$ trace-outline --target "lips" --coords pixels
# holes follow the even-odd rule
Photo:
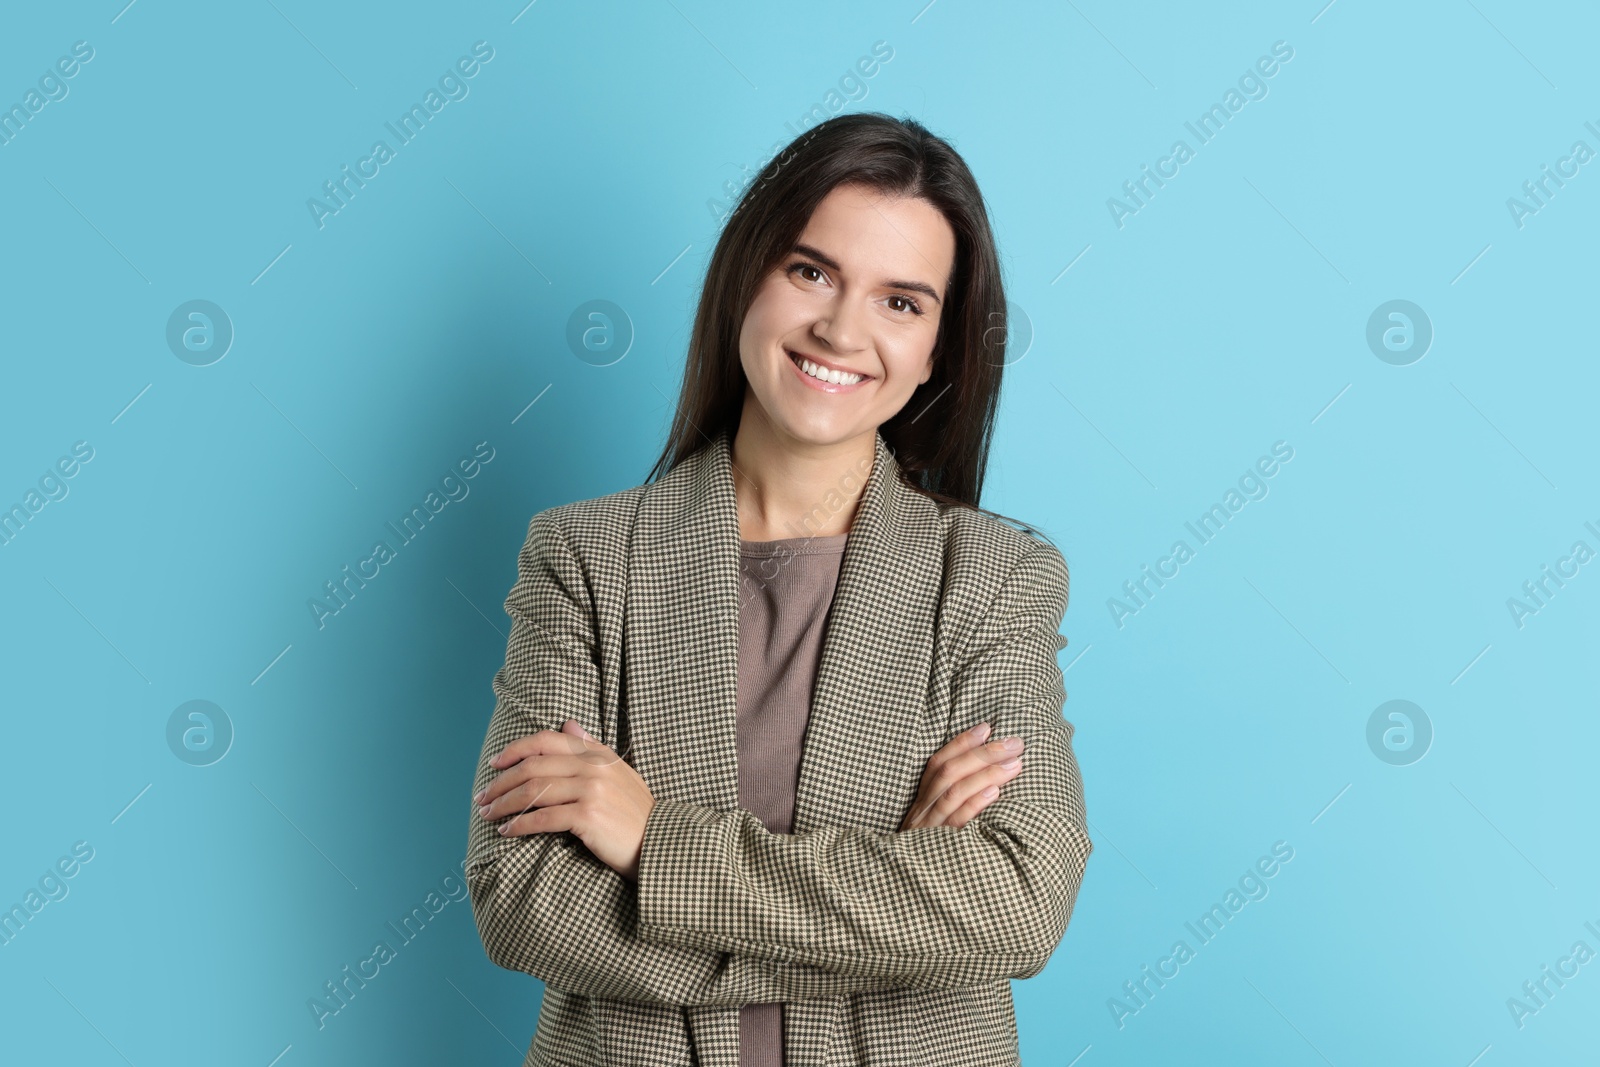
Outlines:
[[[860,381],[850,384],[857,385],[872,380],[872,376],[860,371],[847,368],[828,362],[806,353],[799,353],[793,350],[785,349],[786,354],[798,368],[801,358],[827,371],[838,371],[842,373],[859,376]]]
[[[847,384],[838,384],[814,377],[803,370],[800,363],[801,358],[809,359],[811,357],[801,357],[786,350],[793,373],[800,384],[807,388],[829,394],[842,394],[851,393],[864,388],[873,378],[863,376],[860,380]]]

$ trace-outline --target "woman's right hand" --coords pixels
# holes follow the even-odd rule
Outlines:
[[[1001,739],[989,744],[983,744],[991,729],[988,723],[981,724],[959,735],[936,752],[927,763],[916,800],[901,826],[901,830],[946,825],[959,829],[996,798],[1000,787],[1020,772],[1022,743],[1018,738]],[[1008,750],[1002,742],[1008,740],[1016,741],[1016,747]]]

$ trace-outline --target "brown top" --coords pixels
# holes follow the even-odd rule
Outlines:
[[[826,624],[848,534],[763,541],[741,540],[741,587],[736,735],[739,806],[756,814],[768,831],[785,835],[791,831],[802,747]],[[743,1005],[740,1010],[740,1067],[785,1067],[781,1002]]]

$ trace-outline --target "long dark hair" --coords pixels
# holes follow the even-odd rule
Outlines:
[[[693,326],[679,399],[667,443],[646,481],[665,474],[726,430],[737,430],[747,385],[737,347],[743,320],[763,279],[791,252],[818,204],[839,184],[861,183],[889,196],[925,199],[941,212],[955,233],[956,251],[950,288],[933,351],[931,376],[880,430],[911,488],[944,505],[967,507],[1045,537],[1031,526],[979,506],[1005,362],[1007,311],[1001,268],[982,195],[968,166],[952,147],[913,119],[860,111],[829,118],[794,140],[744,192],[722,231],[711,258]]]

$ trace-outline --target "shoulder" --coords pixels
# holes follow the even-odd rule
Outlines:
[[[1050,542],[1019,529],[992,516],[968,507],[939,504],[939,515],[944,535],[947,574],[967,574],[997,586],[1020,567],[1059,577],[1064,585],[1067,577],[1067,565],[1060,551]]]
[[[694,496],[697,477],[702,474],[709,453],[704,449],[687,457],[655,481],[643,483],[602,495],[554,506],[534,515],[530,523],[529,536],[559,534],[573,554],[600,567],[612,568],[625,561],[647,499],[670,511],[681,508]]]
[[[939,504],[939,517],[944,536],[944,570],[943,613],[962,630],[1001,618],[1028,616],[1033,623],[1056,627],[1064,616],[1069,592],[1069,573],[1066,561],[1055,545],[987,514],[967,507]]]
[[[558,532],[574,549],[584,555],[605,551],[613,542],[620,551],[625,545],[628,531],[646,486],[641,485],[597,497],[575,501],[548,508],[535,514],[530,521],[530,534],[539,529]]]

